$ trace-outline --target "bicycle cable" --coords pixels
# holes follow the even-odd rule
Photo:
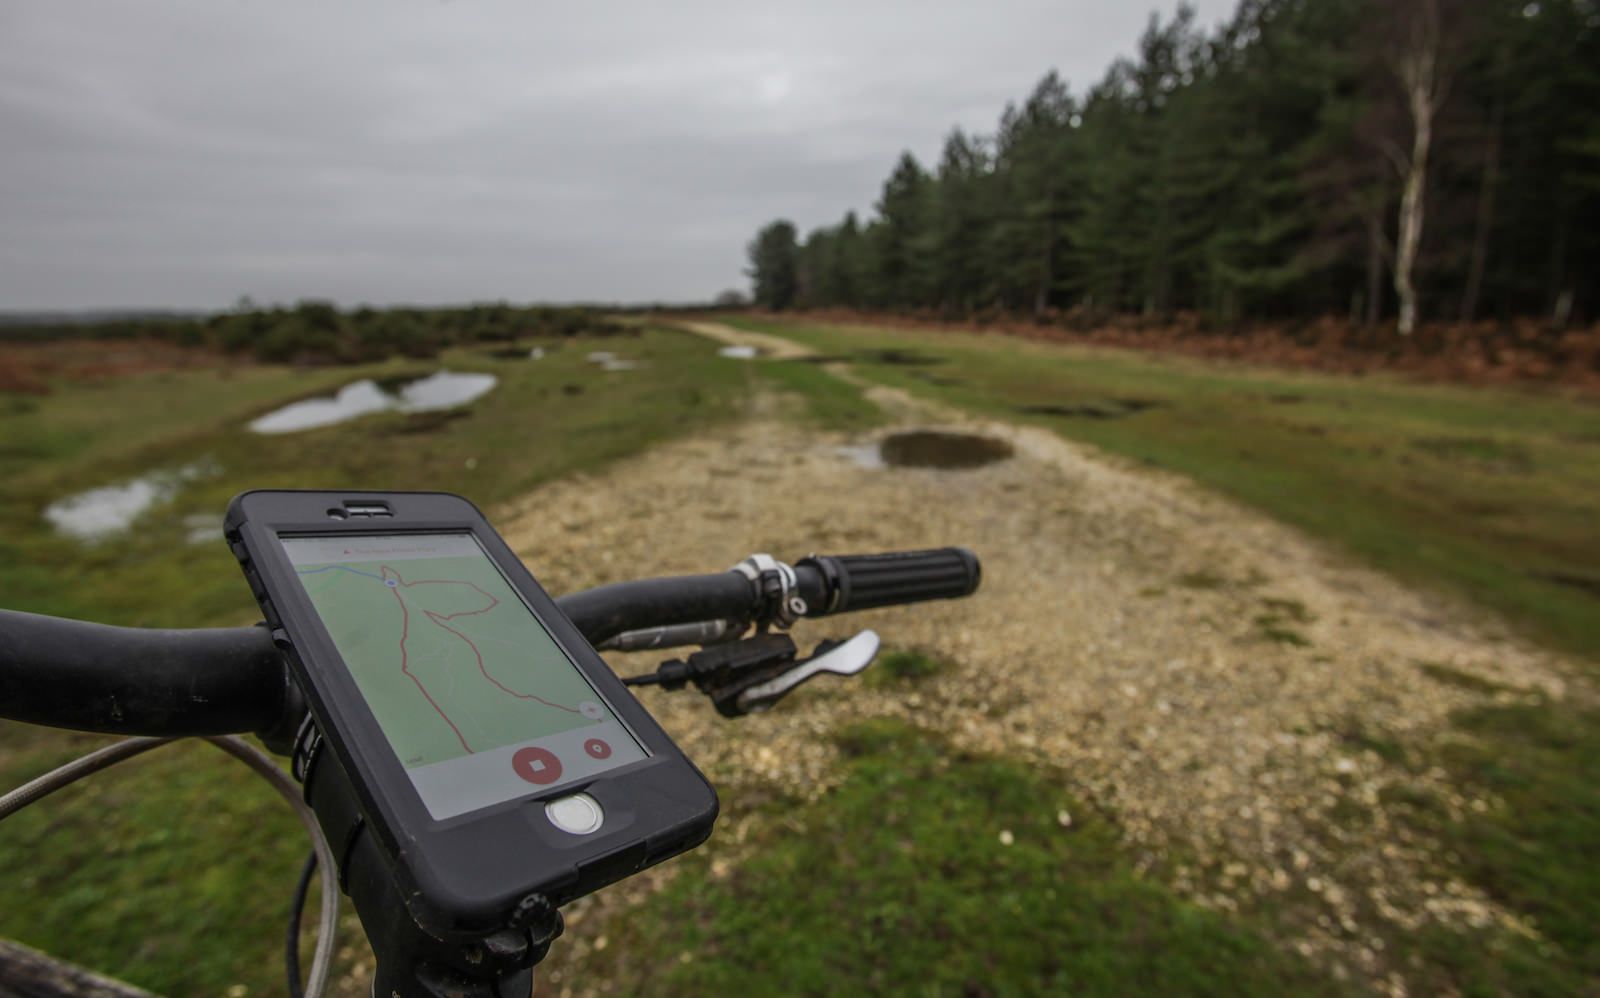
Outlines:
[[[313,849],[308,855],[299,875],[291,902],[285,942],[285,969],[290,998],[304,998],[301,982],[299,951],[303,912],[311,881],[319,866],[317,852]]]
[[[204,740],[241,761],[266,780],[289,803],[311,838],[320,878],[321,905],[317,941],[305,990],[306,998],[321,998],[325,990],[333,955],[339,888],[331,851],[312,811],[302,798],[299,786],[267,755],[235,736],[205,736]],[[79,780],[118,763],[178,739],[162,737],[125,739],[97,749],[0,796],[0,822],[29,805]]]

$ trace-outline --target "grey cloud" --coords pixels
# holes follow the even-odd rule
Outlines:
[[[760,223],[783,214],[805,229],[869,208],[893,160],[904,147],[930,161],[951,126],[990,131],[1005,101],[1019,99],[1052,66],[1082,90],[1133,44],[1150,8],[1107,0],[868,4],[841,0],[781,5],[625,2],[566,4],[480,0],[346,0],[336,4],[195,0],[144,3],[13,0],[0,13],[0,310],[121,305],[222,307],[242,293],[267,301],[322,295],[343,301],[692,300],[741,283],[743,243]],[[1226,14],[1226,0],[1200,4],[1208,21]]]

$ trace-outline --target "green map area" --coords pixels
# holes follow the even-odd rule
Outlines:
[[[300,564],[295,569],[367,702],[403,764],[413,768],[593,724],[610,716],[589,686],[489,560],[482,555]]]

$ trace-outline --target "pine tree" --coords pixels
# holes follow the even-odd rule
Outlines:
[[[991,277],[997,296],[1010,308],[1029,311],[1041,318],[1068,279],[1065,273],[1066,229],[1075,212],[1072,152],[1076,128],[1081,122],[1076,103],[1063,81],[1053,70],[1040,81],[1020,110],[1009,106],[1001,120],[996,144],[994,188],[995,222],[991,230],[988,248]]]
[[[787,220],[777,220],[765,226],[747,248],[751,267],[747,273],[753,281],[753,300],[760,306],[774,311],[787,309],[794,304],[798,291],[798,252],[795,226]]]
[[[986,260],[983,251],[993,219],[986,201],[990,182],[989,157],[982,145],[957,128],[946,140],[931,198],[933,212],[929,235],[933,249],[933,284],[929,290],[946,313],[968,314],[976,310],[988,294],[990,281],[985,271]]]
[[[877,267],[877,304],[893,307],[916,307],[928,304],[931,289],[930,272],[931,225],[930,178],[910,152],[904,152],[886,183],[876,206],[879,222],[874,228],[874,244]]]

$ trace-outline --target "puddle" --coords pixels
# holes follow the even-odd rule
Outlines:
[[[442,370],[401,388],[398,408],[403,412],[427,412],[457,407],[472,402],[494,388],[498,380],[495,375],[479,373],[457,373]]]
[[[1537,577],[1549,582],[1576,590],[1592,597],[1600,598],[1600,575],[1582,574],[1574,572],[1548,572],[1544,573],[1535,573]]]
[[[1132,398],[1113,398],[1068,405],[1052,404],[1017,406],[1014,411],[1024,414],[1100,420],[1118,419],[1163,406],[1162,401]]]
[[[312,398],[289,404],[260,417],[250,423],[249,428],[256,433],[269,434],[293,432],[339,423],[368,413],[382,411],[392,406],[393,398],[374,381],[367,379],[343,386],[334,397]]]
[[[217,515],[206,513],[198,513],[185,516],[182,521],[188,544],[200,545],[223,541],[222,520]]]
[[[590,362],[598,365],[605,371],[611,372],[635,370],[642,365],[636,361],[620,357],[609,351],[595,351],[588,354],[585,358]]]
[[[841,447],[838,452],[863,468],[880,469],[889,467],[930,468],[952,470],[976,468],[1009,458],[1015,453],[1010,443],[994,437],[941,431],[918,430],[892,434],[875,444]]]
[[[962,379],[919,370],[909,372],[909,376],[936,386],[947,387],[963,385],[967,383]]]
[[[128,481],[88,490],[56,501],[45,508],[43,515],[59,532],[83,541],[101,540],[126,530],[140,516],[151,508],[172,498],[184,483],[216,472],[216,467],[206,461],[174,469],[152,472]]]
[[[866,362],[899,366],[928,366],[946,363],[948,358],[915,350],[890,349],[857,351],[855,358]]]
[[[1011,457],[1014,452],[1010,443],[997,438],[968,434],[937,431],[912,431],[890,435],[881,442],[883,463],[891,467],[907,467],[957,469],[979,467]]]
[[[949,363],[949,357],[912,350],[888,348],[856,351],[851,353],[823,354],[811,354],[801,357],[791,358],[797,362],[818,365],[837,363],[871,363],[895,366],[925,367]]]
[[[792,362],[820,365],[840,363],[863,363],[915,367],[926,367],[950,363],[949,357],[914,350],[889,348],[883,349],[861,350],[850,353],[812,354],[791,358]]]
[[[307,399],[290,404],[260,417],[248,424],[251,431],[262,434],[277,434],[295,432],[332,425],[372,413],[393,410],[412,413],[429,412],[461,406],[475,400],[494,388],[498,380],[493,374],[459,373],[442,370],[425,377],[411,379],[402,383],[381,384],[369,378],[344,386],[334,396]]]
[[[749,345],[727,345],[718,350],[719,356],[733,359],[752,360],[760,356],[760,351],[757,347]]]
[[[541,359],[546,355],[543,347],[535,347],[528,349],[518,346],[491,349],[484,351],[484,355],[495,359],[510,360],[521,360],[525,359],[536,360]]]

